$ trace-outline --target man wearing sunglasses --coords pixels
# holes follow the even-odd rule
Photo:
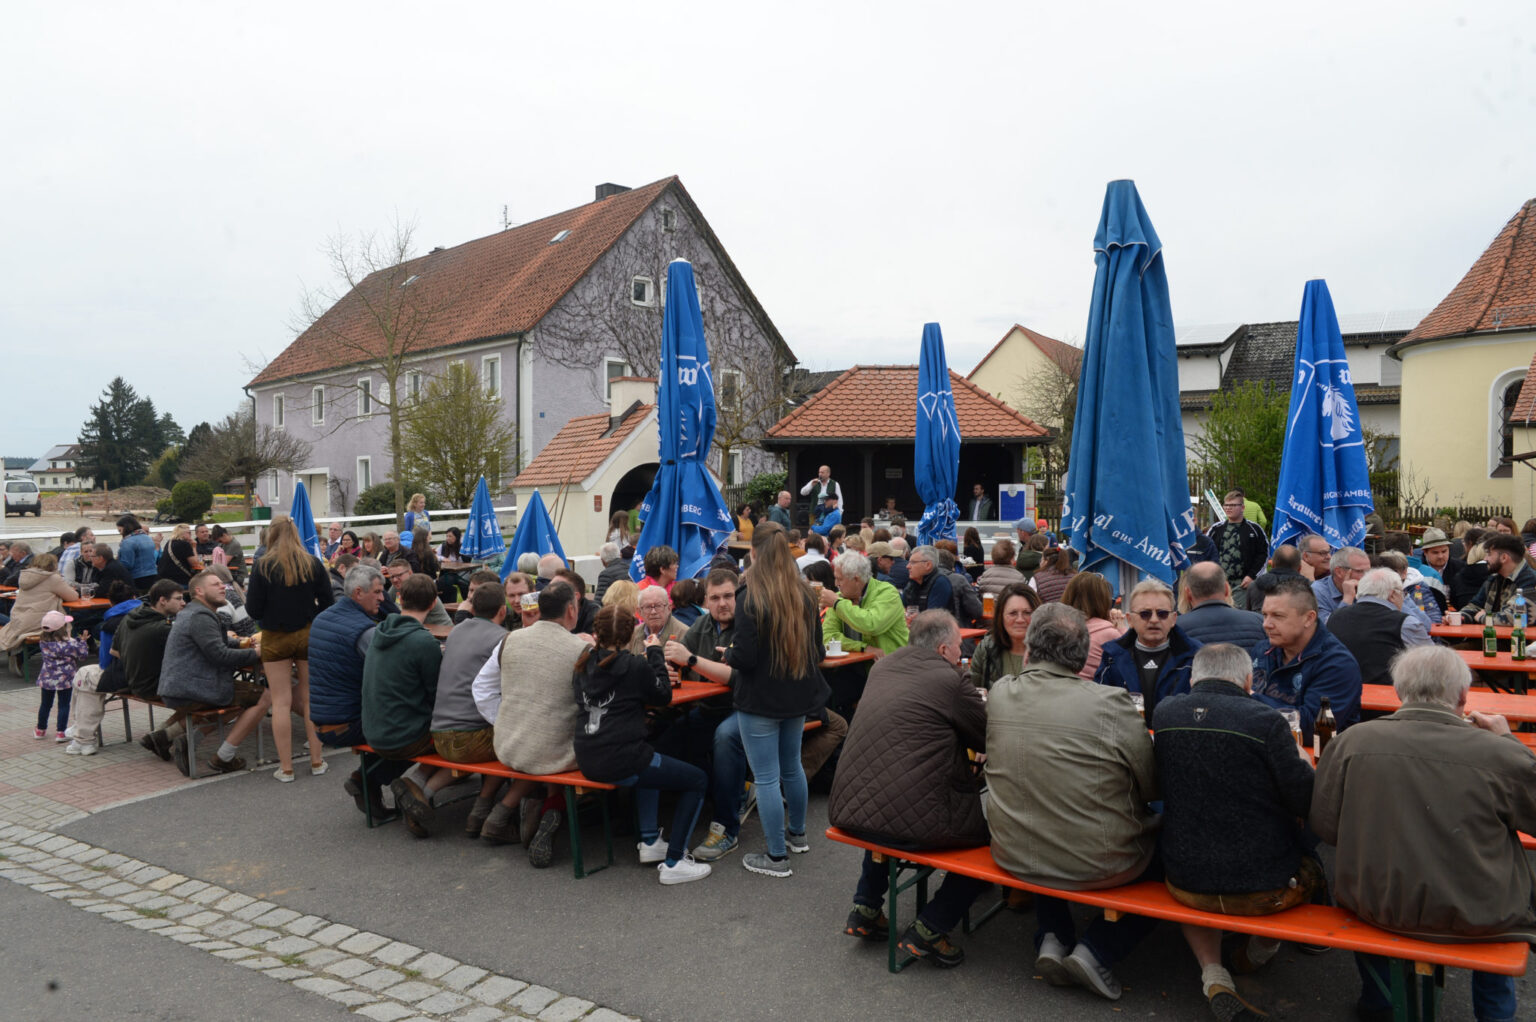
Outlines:
[[[1173,592],[1160,581],[1148,580],[1140,583],[1133,589],[1127,602],[1130,628],[1120,639],[1105,643],[1095,679],[1099,684],[1115,686],[1142,696],[1145,719],[1150,720],[1157,701],[1165,696],[1187,693],[1190,689],[1191,661],[1201,644],[1187,636],[1178,626]]]

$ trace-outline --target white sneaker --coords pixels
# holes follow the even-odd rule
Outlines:
[[[72,724],[66,728],[64,733],[66,738],[72,739],[76,738],[76,727]]]
[[[292,783],[295,779],[295,774],[291,771],[285,771],[279,766],[272,776],[278,781],[284,783]]]
[[[71,741],[64,750],[65,754],[72,755],[88,756],[95,755],[98,750],[97,746],[94,744],[85,745],[77,741]]]
[[[1083,943],[1078,943],[1071,953],[1064,959],[1063,964],[1066,971],[1078,985],[1090,990],[1109,1000],[1118,1000],[1122,994],[1122,987],[1110,969],[1102,965],[1088,948]]]
[[[659,882],[663,885],[674,885],[702,879],[710,875],[712,866],[694,860],[690,855],[685,855],[674,866],[667,866],[664,861],[658,865]]]
[[[1074,982],[1064,967],[1064,959],[1068,953],[1068,948],[1052,933],[1047,933],[1043,939],[1034,964],[1034,970],[1052,986],[1070,986]]]
[[[667,843],[662,832],[658,832],[657,837],[651,843],[638,842],[636,846],[639,854],[639,860],[641,864],[650,864],[663,862],[667,856]]]

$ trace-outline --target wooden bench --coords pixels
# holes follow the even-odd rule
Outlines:
[[[617,785],[591,780],[576,770],[553,774],[539,775],[516,771],[498,761],[469,764],[449,761],[435,754],[412,757],[412,762],[471,774],[537,782],[562,788],[564,794],[572,848],[574,877],[579,879],[611,866],[614,861],[613,838],[607,793],[616,789]],[[600,866],[588,870],[585,864],[577,808],[577,797],[588,790],[599,793],[599,802],[608,861]],[[365,767],[362,769],[366,821],[370,828],[376,826]],[[377,754],[371,746],[360,745],[353,748],[359,754],[366,752]]]
[[[234,705],[212,709],[186,712],[188,748],[188,777],[197,779],[199,762],[196,753],[197,730],[200,725],[217,724],[222,741],[227,721],[238,718],[245,708]],[[103,694],[103,721],[113,702],[120,703],[125,733],[125,742],[133,742],[129,702],[139,702],[148,708],[150,730],[154,730],[154,712],[157,708],[172,714],[178,711],[162,702],[137,696],[124,689]],[[257,760],[264,761],[264,743],[261,729],[259,725],[256,729],[258,743]],[[105,745],[101,725],[97,726],[97,745]]]
[[[1114,921],[1125,915],[1136,915],[1298,943],[1329,946],[1381,956],[1392,960],[1391,996],[1396,1020],[1434,1019],[1443,986],[1446,966],[1506,975],[1524,975],[1530,946],[1522,942],[1437,944],[1391,933],[1367,924],[1342,908],[1307,904],[1268,916],[1231,916],[1194,909],[1175,901],[1161,882],[1142,882],[1109,889],[1085,891],[1060,890],[1020,880],[996,864],[988,846],[936,851],[901,850],[866,841],[833,826],[825,832],[829,839],[866,850],[888,865],[888,970],[898,972],[916,958],[898,959],[898,893],[917,886],[919,912],[926,903],[926,882],[935,869],[960,874],[1003,886],[1102,908],[1106,919]],[[917,875],[902,882],[899,875],[903,868],[915,870]],[[1408,978],[1403,963],[1411,962],[1418,984]],[[986,912],[981,921],[995,913],[999,905]]]

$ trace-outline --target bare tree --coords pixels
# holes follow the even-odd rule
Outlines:
[[[625,271],[608,287],[577,287],[563,299],[558,313],[547,318],[534,334],[540,355],[567,368],[588,370],[606,356],[623,359],[636,375],[656,375],[659,369],[667,268],[674,257],[691,260],[716,391],[718,416],[714,445],[723,460],[725,451],[758,444],[764,434],[783,414],[792,395],[789,352],[773,340],[774,330],[745,294],[746,285],[720,262],[696,233],[667,230],[661,217],[646,217],[637,222],[604,257]]]
[[[396,221],[387,236],[369,232],[334,236],[327,241],[326,254],[338,283],[334,288],[306,289],[301,297],[301,330],[338,353],[337,361],[352,369],[377,371],[383,386],[375,394],[371,376],[340,377],[326,389],[328,404],[350,406],[350,402],[332,400],[332,389],[358,397],[357,411],[340,417],[335,428],[382,411],[388,416],[388,445],[392,463],[397,525],[402,521],[405,499],[402,465],[405,424],[414,403],[401,385],[409,364],[438,338],[445,315],[457,305],[465,290],[464,283],[439,270],[431,256],[413,256],[414,224]]]
[[[468,507],[473,499],[479,477],[484,474],[494,487],[504,473],[517,473],[517,435],[515,427],[504,418],[502,402],[488,398],[478,377],[462,364],[449,366],[446,373],[427,382],[404,426],[402,454],[404,469],[396,474],[437,487],[452,507]]]
[[[1013,393],[1018,406],[1026,416],[1056,432],[1053,440],[1043,448],[1045,478],[1053,479],[1065,472],[1070,455],[1073,421],[1075,415],[1082,350],[1074,348],[1074,354],[1063,357],[1065,364],[1053,358],[1046,358],[1043,368],[1028,376],[1019,376],[1014,384]]]
[[[292,471],[310,459],[311,446],[288,432],[257,424],[253,408],[244,405],[214,426],[207,438],[190,453],[180,466],[182,477],[206,480],[218,489],[228,479],[237,478],[242,481],[246,507],[249,516],[255,487],[261,476],[276,470]]]

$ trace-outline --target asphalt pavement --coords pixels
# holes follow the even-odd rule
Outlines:
[[[554,868],[534,871],[518,846],[492,848],[459,833],[468,802],[441,809],[439,836],[414,840],[397,823],[369,831],[340,788],[349,758],[341,755],[329,775],[279,786],[264,771],[97,813],[58,829],[69,836],[295,910],[357,927],[645,1019],[707,1019],[1015,1017],[1065,1019],[1208,1018],[1195,967],[1177,928],[1164,924],[1116,971],[1127,991],[1114,1005],[1079,989],[1052,989],[1031,973],[1033,916],[1003,913],[972,935],[955,934],[968,956],[961,968],[943,971],[918,962],[897,977],[886,973],[883,947],[854,941],[840,933],[858,874],[859,852],[817,836],[825,826],[825,798],[812,796],[812,852],[793,858],[795,876],[782,880],[748,874],[733,853],[704,881],[669,888],[658,885],[653,868],[636,864],[632,836],[619,839],[617,866],[580,881],[573,879],[563,841]],[[1302,955],[1288,944],[1262,974],[1239,979],[1242,991],[1278,1019],[1351,1020],[1358,979],[1348,954]],[[1452,1021],[1471,1018],[1465,974],[1453,974],[1442,1018]],[[21,920],[29,903],[51,901],[45,896],[12,890],[0,905]],[[763,847],[756,817],[745,827],[746,851]],[[152,952],[144,967],[175,976],[173,963]],[[105,920],[76,918],[79,928],[106,928]],[[592,826],[587,830],[591,856],[601,836]]]

